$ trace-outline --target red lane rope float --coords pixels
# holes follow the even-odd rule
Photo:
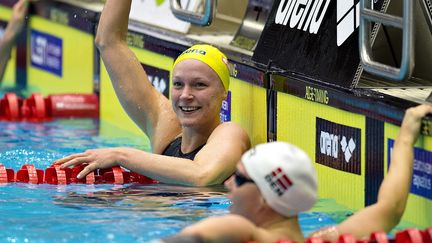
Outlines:
[[[46,109],[45,105],[45,101],[42,95],[37,93],[33,93],[26,101],[26,103],[28,106],[30,112],[29,113],[29,117],[25,117],[31,120],[38,121],[42,121],[46,119],[47,117]]]
[[[44,170],[38,169],[32,164],[23,165],[21,169],[15,174],[12,169],[7,169],[0,163],[0,183],[18,182],[23,183],[40,184],[44,183],[60,185],[65,185],[73,183],[94,184],[126,184],[131,183],[154,184],[159,183],[158,181],[139,174],[134,172],[126,171],[118,166],[107,169],[98,169],[87,174],[84,178],[78,179],[77,176],[88,164],[82,164],[75,166],[72,168],[60,168],[60,165],[54,164]]]
[[[432,242],[432,227],[430,227],[421,232],[422,233],[423,241],[426,242]]]
[[[49,95],[45,100],[48,115],[51,117],[86,117],[95,118],[99,117],[99,97],[94,94],[58,94],[54,95]]]
[[[336,242],[341,243],[356,243],[356,240],[354,236],[350,234],[342,234],[344,235],[340,235],[338,241]]]
[[[44,181],[49,184],[65,185],[71,183],[71,178],[72,170],[69,168],[62,169],[61,170],[60,165],[52,165],[45,170],[45,176]]]
[[[130,174],[126,172],[121,168],[119,166],[115,166],[110,169],[106,170],[107,169],[101,170],[100,169],[99,174],[103,176],[103,180],[108,183],[117,184],[124,184],[125,182],[129,182]]]
[[[377,243],[388,243],[389,241],[389,240],[386,233],[384,232],[373,232],[370,236],[369,240],[372,241],[376,242]]]
[[[330,241],[327,241],[320,238],[314,237],[310,237],[306,239],[305,243],[330,243]]]
[[[11,169],[6,168],[4,165],[0,164],[0,183],[6,183],[13,182],[14,180],[14,174],[15,174],[13,170]]]
[[[92,184],[96,184],[96,179],[94,171],[93,171],[86,175],[86,177],[81,179],[78,179],[77,176],[87,165],[88,164],[79,164],[81,165],[77,165],[72,168],[71,179],[71,183],[77,183]]]
[[[3,98],[0,102],[0,116],[4,119],[13,121],[21,119],[20,118],[20,114],[19,103],[20,103],[19,99],[16,94],[12,93],[6,93]]]
[[[395,236],[396,242],[411,243],[420,243],[425,242],[427,241],[423,241],[422,232],[421,234],[420,230],[412,228],[411,228],[401,231],[397,232]]]
[[[36,169],[34,165],[30,164],[25,164],[27,165],[23,165],[21,169],[17,172],[15,176],[15,180],[16,182],[20,182],[34,184],[38,184],[43,183],[44,175],[44,171],[39,169]]]
[[[31,94],[31,96],[26,99],[22,99],[13,93],[6,93],[0,101],[0,119],[15,121],[25,120],[39,122],[49,120],[53,118],[70,118],[74,117],[81,118],[99,118],[99,97],[95,94],[59,94],[51,95],[45,98],[41,94],[35,93]]]

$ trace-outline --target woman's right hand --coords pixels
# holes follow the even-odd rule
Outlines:
[[[57,160],[53,163],[62,166],[59,168],[64,168],[81,164],[89,164],[78,174],[77,178],[80,179],[84,177],[89,173],[97,169],[101,169],[110,168],[119,165],[119,161],[123,150],[123,148],[102,148],[98,149],[94,149],[88,150],[82,153],[73,154]]]

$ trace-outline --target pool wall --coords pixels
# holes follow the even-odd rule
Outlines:
[[[62,24],[54,22],[40,16],[31,16],[29,23],[29,50],[27,58],[27,71],[28,75],[27,80],[27,89],[31,92],[38,92],[44,95],[73,92],[76,93],[93,93],[94,66],[93,63],[95,50],[94,43],[94,35]],[[61,49],[61,53],[49,50],[53,47]],[[47,58],[42,57],[49,55]],[[50,61],[56,62],[51,64]]]
[[[288,72],[283,75],[265,73],[265,68],[254,65],[247,56],[243,56],[224,49],[233,65],[230,89],[230,98],[224,105],[223,117],[238,123],[250,134],[253,145],[274,139],[286,141],[296,144],[305,150],[314,161],[319,174],[320,194],[321,198],[334,198],[337,202],[355,210],[374,203],[379,186],[388,168],[389,152],[392,142],[396,136],[406,107],[413,104],[394,99],[357,94],[353,91],[312,82],[309,80],[290,76]],[[133,123],[123,110],[116,97],[105,69],[94,47],[94,22],[84,28],[75,21],[83,16],[74,17],[74,7],[64,4],[46,3],[39,6],[41,11],[31,16],[29,34],[33,29],[42,36],[49,35],[53,43],[62,43],[62,56],[53,56],[61,61],[61,75],[58,68],[40,67],[27,60],[28,71],[27,87],[28,92],[38,91],[44,94],[72,92],[96,93],[100,95],[100,117],[104,122],[100,127],[100,134],[118,133],[124,130],[147,139],[140,129]],[[176,35],[160,37],[160,33],[148,27],[142,26],[131,26],[128,40],[132,49],[152,77],[151,81],[169,98],[169,78],[175,56],[195,42],[186,38],[174,41]],[[412,190],[403,219],[421,227],[432,226],[432,189],[417,184]],[[432,141],[430,135],[420,137],[416,146],[418,153],[417,159],[422,164],[431,164]],[[427,171],[416,170],[413,175],[430,182],[432,175]],[[8,13],[1,10],[8,8],[0,6],[0,19],[7,19]],[[10,65],[7,78],[13,80],[12,67]],[[114,131],[110,124],[121,129]],[[95,12],[93,17],[97,18],[99,13]],[[31,50],[30,39],[27,48]],[[431,131],[424,131],[427,135]]]
[[[279,92],[278,97],[277,136],[278,140],[286,141],[296,144],[305,150],[315,163],[319,180],[319,193],[321,198],[334,198],[339,203],[356,210],[376,202],[378,190],[382,179],[387,172],[390,159],[389,152],[399,130],[399,126],[360,114],[340,109],[324,104],[308,101],[297,96]],[[431,190],[425,187],[421,188],[413,185],[411,191],[403,219],[422,226],[430,226],[432,222],[431,216],[432,212]],[[431,165],[432,158],[430,152],[432,148],[431,144],[432,140],[431,136],[420,136],[416,145],[415,160]],[[348,142],[352,137],[354,146],[347,157],[345,156],[343,138],[344,136]],[[414,171],[414,177],[431,179],[431,174],[422,169]]]
[[[3,80],[1,83],[1,88],[15,87],[15,79],[16,81],[15,75],[16,65],[15,67],[16,59],[16,51],[15,46],[13,50],[12,49],[11,57],[9,61],[4,75]],[[0,29],[2,33],[5,30],[7,23],[11,16],[12,11],[9,7],[0,5]]]

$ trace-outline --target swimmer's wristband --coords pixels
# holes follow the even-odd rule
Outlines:
[[[159,240],[152,241],[151,243],[204,243],[204,241],[200,236],[196,235],[178,235]]]

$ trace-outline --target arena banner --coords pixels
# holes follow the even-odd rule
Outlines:
[[[276,0],[256,48],[252,59],[265,65],[310,78],[311,79],[333,84],[340,87],[350,88],[355,87],[361,73],[358,42],[359,10],[359,0]],[[374,1],[374,9],[381,9],[384,0]]]
[[[146,72],[150,82],[156,89],[166,97],[169,98],[170,77],[170,72],[167,70],[162,69],[152,66],[144,64],[142,64],[143,67]]]
[[[316,120],[316,147],[315,154],[316,162],[329,167],[339,170],[360,175],[361,173],[361,134],[360,129],[339,124],[317,117]]]

